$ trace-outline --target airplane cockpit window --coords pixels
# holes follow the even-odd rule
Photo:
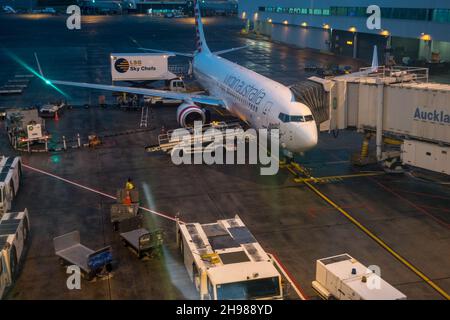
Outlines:
[[[303,116],[299,115],[295,116],[291,115],[290,118],[290,122],[303,122],[305,121]]]
[[[279,119],[283,122],[289,122],[289,116],[283,113],[280,113],[279,115]]]
[[[314,120],[312,115],[303,116],[301,115],[289,115],[282,113],[279,114],[279,119],[283,122],[307,122],[312,121]]]

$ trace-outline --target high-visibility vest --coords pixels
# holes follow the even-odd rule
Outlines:
[[[130,195],[127,195],[124,199],[123,203],[125,204],[123,205],[130,205],[132,204]]]

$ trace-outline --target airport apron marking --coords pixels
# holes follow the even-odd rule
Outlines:
[[[391,248],[382,240],[374,234],[364,226],[357,220],[347,212],[335,203],[324,194],[307,181],[303,182],[314,192],[320,197],[337,210],[341,213],[355,225],[386,250],[398,260],[407,267],[428,284],[446,299],[450,301],[450,295],[446,292],[412,264]]]
[[[35,168],[31,166],[22,163],[23,167],[28,169],[51,177],[78,187],[98,194],[111,199],[117,199],[113,196],[100,191],[80,184],[70,180],[64,178],[43,170]],[[276,264],[280,267],[280,269],[287,279],[291,284],[296,292],[303,301],[309,298],[305,295],[300,287],[294,279],[287,270],[287,269],[275,255],[272,255]],[[177,221],[177,218],[163,214],[159,212],[140,206],[140,209],[173,221]]]
[[[54,178],[73,185],[78,187],[98,194],[112,199],[116,199],[117,198],[113,196],[92,188],[88,187],[67,179],[61,177],[45,171],[35,168],[25,164],[22,164],[23,166],[24,167],[31,170]],[[142,210],[173,221],[177,221],[176,217],[169,216],[159,212],[140,206],[139,208]]]
[[[290,273],[283,265],[275,254],[270,253],[270,255],[274,261],[278,266],[280,270],[286,278],[292,284],[294,289],[301,300],[309,300],[308,296],[304,293],[300,286],[295,279]]]

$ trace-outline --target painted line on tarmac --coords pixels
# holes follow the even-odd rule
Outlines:
[[[22,164],[22,166],[30,170],[46,175],[59,180],[70,184],[75,186],[86,190],[91,192],[96,193],[105,197],[116,200],[116,197],[92,188],[85,186],[73,181],[64,178],[43,170],[35,168],[31,166],[24,164]],[[143,210],[156,215],[173,221],[177,221],[178,220],[174,217],[155,211],[145,207],[140,206],[139,208]]]
[[[362,231],[376,242],[393,256],[400,262],[408,268],[419,277],[423,280],[447,300],[450,300],[450,295],[444,290],[440,287],[421,271],[412,264],[402,256],[390,247],[380,238],[373,233],[357,220],[350,214],[341,207],[334,202],[318,189],[309,182],[304,179],[303,183],[312,191],[330,205],[342,214]],[[288,166],[287,168],[294,176],[298,176],[297,172]]]
[[[294,289],[301,300],[309,300],[308,296],[304,293],[300,286],[295,279],[289,272],[287,269],[281,262],[275,254],[272,253],[268,254],[273,258],[273,260],[277,265],[279,269],[290,283],[291,285]]]
[[[401,196],[401,195],[390,188],[374,179],[369,179],[372,181],[380,187],[382,188],[393,195],[407,203],[430,218],[434,220],[434,221],[448,229],[450,229],[450,224],[440,219],[429,212],[424,208],[416,204],[410,200],[405,197]]]
[[[308,187],[311,190],[342,214],[354,224],[387,251],[399,261],[407,267],[414,273],[422,279],[446,299],[450,301],[450,295],[440,287],[422,272],[390,247],[382,240],[363,225],[345,210],[330,199],[324,194],[311,184],[308,182],[304,182]]]
[[[112,199],[116,200],[116,197],[111,195],[89,187],[83,185],[51,173],[22,163],[23,167],[28,169],[48,176],[56,179],[70,184],[80,188],[103,196]],[[296,292],[302,300],[307,300],[308,298],[303,292],[299,285],[292,276],[287,269],[276,256],[272,254],[273,259],[278,266],[280,270],[286,278],[290,283]],[[140,209],[156,215],[176,222],[177,218],[155,211],[145,207],[139,206]]]

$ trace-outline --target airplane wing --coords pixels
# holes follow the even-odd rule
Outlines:
[[[195,55],[191,53],[186,53],[171,51],[160,50],[156,49],[144,48],[140,47],[139,50],[148,51],[159,53],[162,53],[170,55],[176,55],[188,57],[192,58]]]
[[[169,99],[189,101],[195,102],[212,106],[225,107],[224,101],[220,99],[204,95],[184,93],[180,92],[174,92],[162,90],[129,87],[109,85],[86,83],[72,82],[66,81],[52,80],[48,80],[50,84],[70,86],[95,89],[100,90],[122,92],[141,95],[148,96],[160,97]]]
[[[164,53],[170,55],[176,55],[188,57],[192,58],[195,55],[192,53],[187,53],[172,51],[161,50],[148,48],[139,47],[138,50],[148,51],[160,53]],[[251,45],[245,45],[245,46],[227,49],[213,52],[213,54],[217,55],[221,55],[227,53],[236,51],[247,48]]]
[[[213,52],[213,54],[218,55],[219,55],[231,52],[236,51],[247,48],[251,45],[247,45],[245,46],[239,47],[227,49]]]

